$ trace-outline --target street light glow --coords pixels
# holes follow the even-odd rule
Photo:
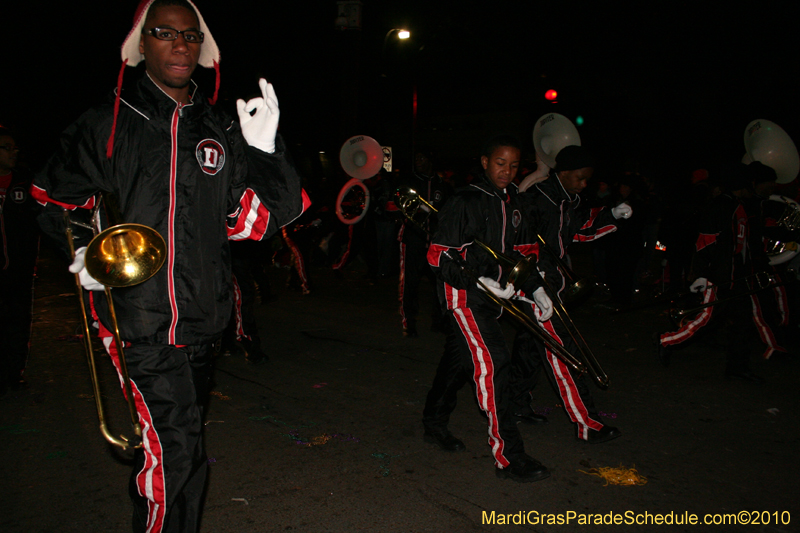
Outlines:
[[[397,35],[399,39],[406,39],[410,38],[410,32],[407,30],[399,30]]]

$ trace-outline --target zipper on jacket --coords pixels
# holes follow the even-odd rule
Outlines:
[[[170,203],[168,215],[168,240],[167,267],[168,295],[172,316],[167,334],[169,344],[176,344],[176,332],[179,319],[178,312],[177,296],[175,292],[175,230],[174,226],[176,207],[176,192],[178,152],[178,121],[183,115],[183,104],[178,102],[178,106],[173,115],[170,130],[171,141],[170,168],[170,181],[169,185]]]

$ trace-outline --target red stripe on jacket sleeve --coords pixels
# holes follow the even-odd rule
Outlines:
[[[581,235],[580,233],[576,233],[573,238],[573,242],[591,242],[609,233],[616,231],[617,227],[614,225],[609,225],[601,228],[597,230],[594,234],[590,235]]]
[[[527,257],[532,255],[538,259],[539,253],[539,243],[532,243],[534,244],[515,245],[513,249],[519,252],[524,256]]]
[[[95,197],[93,196],[88,199],[84,204],[78,205],[65,203],[54,200],[48,196],[45,190],[33,184],[30,188],[30,194],[38,203],[44,206],[49,203],[60,206],[66,209],[73,210],[78,208],[89,209],[93,208],[95,204]]]
[[[590,209],[590,214],[589,218],[585,224],[580,228],[581,230],[588,229],[592,227],[597,217],[604,208],[605,207],[596,207]]]
[[[719,233],[713,234],[705,234],[701,233],[698,237],[696,244],[696,250],[699,251],[715,243]]]
[[[227,229],[229,239],[234,240],[240,240],[249,239],[260,240],[264,235],[268,226],[270,217],[270,213],[263,205],[258,197],[252,189],[246,189],[240,200],[240,207],[235,225]]]
[[[440,267],[441,254],[449,249],[448,247],[436,244],[431,244],[428,250],[427,257],[428,262],[431,266],[436,267]]]
[[[305,212],[312,204],[310,197],[309,197],[304,189],[301,190],[302,203],[302,207],[301,214]]]

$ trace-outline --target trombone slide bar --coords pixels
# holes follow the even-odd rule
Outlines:
[[[123,379],[125,386],[132,426],[136,436],[131,440],[121,434],[119,438],[112,435],[107,425],[99,384],[96,361],[92,345],[88,319],[86,311],[82,284],[78,272],[74,276],[82,315],[84,343],[90,374],[101,433],[108,442],[124,450],[143,447],[141,437],[142,433],[135,408],[124,355],[121,350],[121,344],[116,322],[116,317],[113,310],[113,301],[110,294],[110,288],[106,287],[106,294],[114,321],[115,331],[115,339],[120,349],[119,353],[120,367],[124,368]],[[75,254],[73,235],[68,211],[64,210],[64,214],[66,225],[65,231],[71,258],[74,260]]]

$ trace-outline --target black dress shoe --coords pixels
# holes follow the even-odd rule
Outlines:
[[[434,432],[426,430],[424,434],[424,438],[425,442],[432,443],[438,445],[442,450],[452,452],[464,451],[466,448],[463,442],[455,437],[448,431],[442,433],[438,432]]]
[[[742,370],[726,370],[725,377],[729,379],[734,379],[748,381],[752,383],[758,384],[762,384],[766,381],[761,377],[755,374],[749,369],[744,369]]]
[[[514,412],[513,415],[517,423],[523,423],[527,424],[534,425],[544,424],[548,422],[548,418],[546,416],[537,414],[532,411],[528,412]]]
[[[593,444],[603,443],[614,439],[620,437],[622,434],[618,428],[606,425],[604,425],[602,429],[598,431],[589,429],[588,439],[586,441]]]
[[[525,456],[511,461],[508,467],[501,469],[496,467],[496,476],[501,479],[510,479],[514,481],[522,483],[527,482],[533,482],[545,479],[550,476],[549,470],[543,465],[536,460],[528,456]]]

